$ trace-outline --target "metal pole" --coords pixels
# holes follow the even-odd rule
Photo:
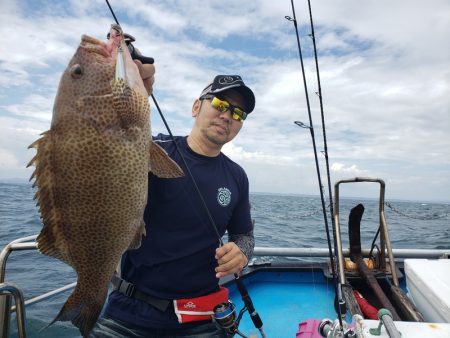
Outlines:
[[[339,186],[340,182],[335,183],[335,204],[334,213],[335,227],[336,227],[335,231],[336,247],[338,260],[339,272],[339,278],[341,285],[345,284],[344,261],[342,245],[340,229],[339,216]]]
[[[13,295],[15,299],[16,307],[16,313],[17,311],[16,317],[18,330],[18,334],[20,338],[26,338],[25,323],[25,312],[24,299],[22,291],[18,287],[11,283],[0,283],[0,294],[4,294],[6,292]],[[9,321],[5,325],[8,326],[5,331],[8,331]],[[9,307],[6,312],[10,312]],[[8,334],[8,332],[5,333]]]
[[[13,241],[6,245],[0,253],[0,283],[5,282],[6,264],[7,260],[10,254],[14,250],[27,250],[36,248],[36,243],[22,243],[24,242],[33,241],[38,236],[36,235],[17,239]],[[0,292],[0,338],[7,338],[9,334],[10,315],[11,303],[12,298],[11,294],[7,294]],[[17,316],[19,322],[19,312]],[[16,297],[16,306],[18,303]],[[23,296],[22,299],[23,302]]]
[[[0,293],[0,338],[8,338],[9,336],[9,327],[11,316],[10,307],[11,309],[11,300],[12,298],[10,294],[4,294]]]

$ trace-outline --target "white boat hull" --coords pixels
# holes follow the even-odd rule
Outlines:
[[[395,325],[397,329],[401,334],[401,338],[450,338],[450,323],[436,323],[416,322],[412,322],[394,321]],[[365,324],[363,331],[366,338],[374,337],[383,338],[390,338],[384,326],[381,329],[381,335],[373,335],[368,331],[372,328],[377,328],[380,322],[376,320],[364,320]]]
[[[450,323],[450,259],[433,260],[425,259],[406,259],[404,263],[406,278],[406,283],[408,291],[408,296],[413,302],[423,315],[426,321],[436,323]]]

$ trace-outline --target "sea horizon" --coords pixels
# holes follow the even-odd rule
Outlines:
[[[304,197],[316,198],[320,198],[320,194],[294,193],[296,192],[279,192],[257,191],[252,191],[250,188],[250,194],[253,195],[293,196]],[[437,200],[421,199],[392,198],[385,198],[385,202],[402,202],[425,203],[435,203],[439,204],[450,205],[450,200],[443,200],[435,199]],[[33,185],[28,179],[20,178],[0,178],[0,184],[28,184]],[[347,200],[378,200],[378,197],[360,196],[342,196],[341,194],[340,199]],[[325,193],[325,199],[328,200],[328,193]],[[328,191],[327,189],[324,190]]]

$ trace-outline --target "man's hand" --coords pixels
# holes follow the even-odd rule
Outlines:
[[[218,262],[218,267],[215,268],[217,278],[220,278],[230,274],[239,274],[248,262],[247,258],[242,252],[237,245],[233,242],[229,242],[220,247],[216,249],[216,253],[215,257]]]
[[[155,68],[153,64],[142,64],[141,61],[135,59],[134,61],[138,67],[139,71],[145,87],[147,91],[149,96],[152,94],[153,86],[155,79],[154,74],[155,76]]]

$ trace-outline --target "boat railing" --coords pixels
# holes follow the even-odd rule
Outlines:
[[[395,263],[392,247],[390,242],[387,222],[385,216],[384,208],[385,200],[385,184],[384,180],[378,178],[356,177],[355,178],[342,180],[335,183],[334,190],[335,194],[334,213],[334,218],[336,239],[336,243],[338,258],[340,284],[345,284],[344,261],[341,234],[341,229],[339,221],[339,186],[344,183],[358,183],[362,182],[377,183],[380,185],[379,198],[379,218],[380,240],[380,258],[381,268],[385,269],[386,265],[386,261],[389,263],[392,280],[393,284],[398,287],[399,283]],[[386,259],[386,253],[389,259],[387,260]]]
[[[13,251],[37,250],[37,244],[35,240],[38,235],[34,235],[17,239],[6,245],[0,253],[0,338],[7,338],[9,334],[9,326],[11,315],[11,313],[16,312],[18,334],[20,338],[26,338],[25,327],[25,306],[42,301],[53,296],[75,287],[76,281],[62,287],[26,300],[24,298],[21,288],[10,282],[5,282],[6,276],[6,266],[8,258]],[[12,298],[14,295],[15,305],[11,305]]]
[[[0,294],[1,298],[4,298],[14,296],[16,307],[16,313],[17,311],[16,317],[19,337],[24,338],[26,337],[25,326],[25,309],[24,298],[22,290],[13,283],[0,283]],[[9,316],[8,321],[2,325],[2,328],[7,329],[9,325]],[[5,303],[10,305],[10,299]],[[6,332],[7,337],[8,332]]]
[[[75,287],[76,282],[72,282],[64,286],[31,298],[25,301],[21,288],[10,282],[5,282],[6,278],[6,266],[8,258],[13,251],[25,251],[23,250],[37,251],[36,235],[16,239],[6,245],[0,253],[0,338],[7,338],[9,334],[9,326],[11,317],[11,313],[16,312],[19,338],[26,338],[25,327],[25,307],[44,300],[66,291]],[[269,256],[314,258],[319,257],[328,257],[329,252],[327,248],[293,248],[271,247],[255,247],[254,254],[255,257]],[[396,258],[428,258],[432,259],[441,258],[448,258],[450,255],[450,249],[396,249],[394,251]],[[341,254],[346,257],[350,254],[349,250],[343,249]],[[368,250],[363,250],[362,255],[369,255]],[[11,305],[13,298],[16,305]]]
[[[255,257],[268,256],[293,257],[309,258],[324,257],[329,257],[329,248],[295,248],[273,247],[255,247],[254,254]],[[397,259],[415,258],[430,259],[448,259],[450,256],[450,249],[411,249],[393,249],[393,253]],[[342,253],[343,257],[350,257],[350,249],[342,249]],[[371,250],[367,249],[362,249],[362,256],[369,256]],[[332,249],[332,253],[334,256],[334,249]]]
[[[400,287],[394,255],[389,236],[388,227],[384,212],[385,196],[385,183],[382,179],[376,178],[366,178],[356,177],[356,178],[338,181],[335,185],[335,196],[334,221],[339,272],[339,280],[347,303],[350,305],[352,313],[360,314],[360,309],[352,291],[351,284],[346,284],[346,279],[344,259],[341,237],[341,230],[339,222],[339,186],[343,183],[354,183],[365,182],[378,183],[380,187],[379,194],[379,223],[378,228],[370,249],[377,247],[377,258],[371,267],[383,273],[387,278],[390,273],[391,286],[388,291],[382,289],[374,274],[365,263],[361,254],[360,223],[364,211],[364,207],[361,203],[351,209],[349,217],[349,228],[350,252],[351,260],[356,263],[359,276],[363,278],[383,308],[389,309],[393,316],[394,320],[401,320],[400,312],[405,320],[421,322],[424,321],[424,317]],[[379,247],[375,243],[379,233]],[[391,294],[390,299],[385,291]],[[389,263],[389,269],[386,267]]]

